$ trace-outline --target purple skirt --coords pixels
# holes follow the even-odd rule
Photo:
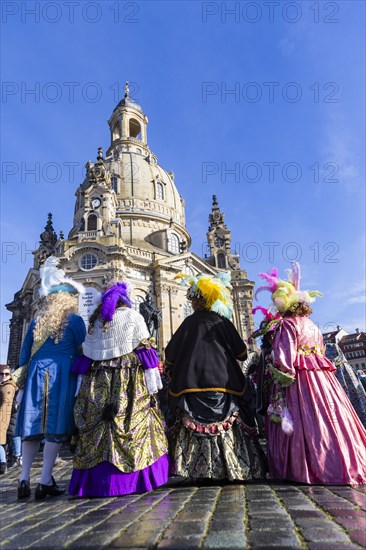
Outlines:
[[[151,465],[139,471],[130,473],[124,473],[111,463],[105,461],[90,469],[85,470],[77,469],[73,470],[69,488],[69,492],[71,496],[84,497],[110,497],[126,495],[133,493],[142,493],[150,491],[164,484],[168,481],[169,471],[169,459],[167,454],[162,456]]]

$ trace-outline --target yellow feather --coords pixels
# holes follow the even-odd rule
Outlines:
[[[174,278],[175,279],[180,279],[188,277],[190,275],[185,274],[181,272],[177,274]]]

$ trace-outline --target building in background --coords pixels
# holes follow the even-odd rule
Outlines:
[[[343,337],[340,342],[340,346],[346,357],[351,366],[356,370],[366,370],[366,332],[360,332],[358,328],[354,334],[349,334]]]
[[[149,148],[147,140],[148,119],[140,105],[129,97],[129,90],[126,84],[125,96],[117,105],[108,122],[110,129],[110,145],[105,154],[99,147],[96,162],[87,161],[85,178],[76,191],[73,226],[66,239],[62,233],[56,234],[50,213],[44,232],[40,236],[40,245],[34,252],[34,265],[29,271],[21,288],[14,296],[14,300],[6,306],[11,312],[8,364],[13,367],[18,363],[21,343],[30,320],[39,308],[39,268],[50,254],[58,256],[67,275],[84,284],[87,290],[81,306],[85,319],[94,307],[96,298],[111,280],[128,279],[132,287],[131,295],[137,310],[148,292],[162,313],[162,322],[157,336],[161,352],[184,318],[192,312],[190,304],[186,299],[186,289],[173,278],[180,272],[195,275],[199,273],[214,274],[221,270],[230,270],[232,275],[234,311],[233,322],[245,341],[254,329],[253,318],[251,313],[254,283],[247,278],[247,273],[239,266],[239,257],[231,251],[231,233],[224,221],[224,216],[214,195],[207,236],[209,253],[203,258],[190,251],[191,238],[185,224],[185,204],[177,189],[172,171],[168,172],[159,166],[157,157]]]
[[[323,333],[323,336],[324,344],[331,343],[335,343],[339,344],[343,337],[347,335],[348,334],[343,328],[342,330],[340,326],[337,326],[337,330],[331,332]]]
[[[349,334],[338,326],[336,331],[325,333],[323,335],[324,343],[338,343],[349,364],[356,370],[366,370],[366,332],[361,332],[357,328],[354,334]]]

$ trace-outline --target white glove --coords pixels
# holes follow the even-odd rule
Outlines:
[[[155,368],[151,368],[144,370],[144,374],[146,386],[147,386],[148,392],[151,395],[158,392],[159,389],[162,389],[163,386],[161,380],[160,374],[158,369],[157,367]]]

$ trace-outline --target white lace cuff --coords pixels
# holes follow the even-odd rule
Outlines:
[[[158,392],[159,389],[162,389],[162,384],[160,374],[158,368],[150,368],[143,371],[144,373],[145,381],[148,391],[149,394],[151,395]]]

